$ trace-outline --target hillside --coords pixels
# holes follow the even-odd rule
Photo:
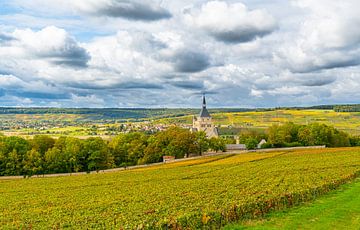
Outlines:
[[[256,229],[262,230],[269,229],[337,229],[358,230],[360,226],[360,179],[357,179],[355,182],[344,185],[340,188],[320,198],[315,201],[295,208],[289,209],[279,212],[275,212],[265,216],[266,217],[253,220],[249,220],[237,225],[235,224],[228,225],[224,230]]]
[[[263,215],[271,211],[293,206],[315,198],[358,176],[360,171],[360,148],[338,148],[340,149],[302,150],[290,152],[253,153],[234,155],[228,154],[154,166],[146,168],[103,174],[92,174],[79,176],[12,180],[0,180],[0,210],[0,225],[6,228],[33,228],[37,229],[62,228],[123,228],[127,229],[140,228],[164,228],[165,226],[181,228],[219,227],[229,222]]]
[[[336,112],[332,110],[311,109],[313,110],[305,109],[277,109],[279,110],[259,111],[229,112],[213,113],[212,116],[215,122],[218,126],[223,127],[220,131],[225,134],[235,130],[237,133],[242,129],[264,129],[275,124],[283,124],[287,122],[292,122],[298,124],[307,124],[316,122],[330,125],[354,135],[360,135],[360,112]],[[161,119],[157,122],[161,123],[180,124],[191,123],[191,116]],[[231,127],[230,129],[225,127]]]

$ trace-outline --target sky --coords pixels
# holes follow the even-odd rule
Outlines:
[[[7,0],[0,0],[0,106],[49,107],[147,107],[155,108],[200,107],[202,93],[206,93],[209,107],[247,107],[308,106],[312,105],[356,103],[360,101],[360,1],[356,0],[241,0],[216,1],[198,0]]]

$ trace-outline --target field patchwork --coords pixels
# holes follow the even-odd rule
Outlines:
[[[36,229],[63,228],[87,229],[92,228],[106,229],[161,228],[169,227],[178,228],[217,228],[233,221],[261,216],[271,211],[293,206],[311,200],[336,188],[340,185],[357,177],[360,171],[360,148],[339,148],[331,149],[301,150],[263,153],[231,154],[204,158],[112,173],[52,178],[40,178],[0,181],[0,225],[7,229],[32,228]]]

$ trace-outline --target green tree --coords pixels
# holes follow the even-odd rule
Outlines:
[[[248,138],[245,143],[247,149],[251,150],[252,149],[256,149],[257,147],[258,142],[257,139],[253,138]]]
[[[197,132],[196,135],[196,142],[199,156],[200,155],[201,155],[209,149],[209,141],[206,136],[206,133],[204,132]]]
[[[157,138],[154,136],[150,136],[148,139],[148,143],[145,149],[144,150],[144,154],[143,158],[140,159],[138,163],[140,164],[144,164],[160,162],[162,161],[162,155],[163,157],[162,149],[158,146],[159,144]]]
[[[5,169],[5,175],[22,175],[23,171],[23,160],[21,154],[18,153],[16,149],[13,149],[8,155],[6,162]]]
[[[112,155],[111,154],[107,145],[102,138],[98,137],[94,138],[89,138],[84,141],[84,145],[82,150],[87,157],[87,170],[92,171],[90,170],[94,170],[98,171],[102,169],[112,168],[114,165],[114,160]]]
[[[42,156],[46,153],[46,151],[54,146],[55,142],[56,141],[52,138],[48,136],[44,135],[35,135],[31,141],[32,147],[34,149],[39,152]]]
[[[45,155],[44,159],[47,173],[61,173],[66,172],[65,167],[66,163],[64,159],[63,160],[61,152],[57,147],[53,147],[46,152]]]
[[[220,151],[225,151],[226,149],[226,147],[225,140],[221,138],[212,137],[211,139],[210,137],[209,144],[209,148],[217,152]]]
[[[31,176],[35,174],[39,174],[43,173],[43,158],[41,154],[35,149],[34,148],[26,153],[25,158],[23,165],[24,169],[24,173],[29,176]]]

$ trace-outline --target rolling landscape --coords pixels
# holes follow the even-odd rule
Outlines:
[[[269,229],[360,230],[360,0],[310,0],[93,0],[0,0],[0,230],[109,230],[196,230]]]
[[[176,228],[206,229],[219,228],[231,222],[258,217],[262,217],[270,211],[281,210],[311,201],[337,188],[343,184],[353,181],[359,174],[360,157],[358,148],[290,151],[278,151],[266,153],[226,154],[142,168],[102,174],[49,178],[37,178],[26,180],[0,180],[0,190],[2,195],[0,223],[5,228],[34,228],[38,229],[69,228],[99,228],[103,229],[116,228],[132,229],[139,228]],[[352,212],[355,223],[358,210],[355,205]]]

